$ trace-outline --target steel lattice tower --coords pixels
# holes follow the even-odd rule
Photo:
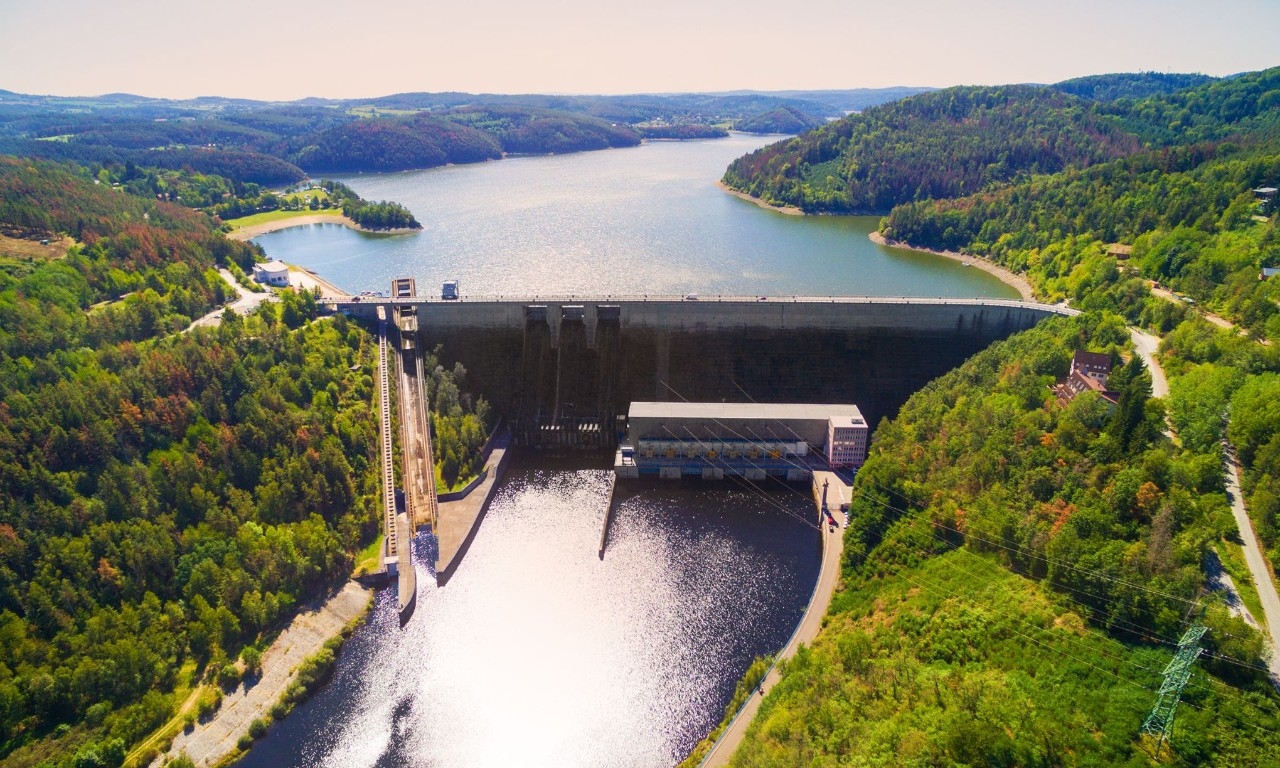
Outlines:
[[[1158,698],[1140,731],[1158,736],[1156,753],[1158,757],[1164,742],[1170,740],[1176,711],[1182,692],[1190,676],[1194,663],[1201,653],[1200,640],[1208,629],[1201,625],[1196,625],[1187,630],[1181,637],[1174,657],[1163,671],[1164,680],[1158,692]]]

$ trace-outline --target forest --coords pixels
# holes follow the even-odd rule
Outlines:
[[[217,327],[184,332],[191,319],[224,302],[230,290],[213,269],[235,263],[247,267],[257,256],[251,246],[225,239],[205,214],[101,183],[85,168],[0,157],[0,228],[7,236],[34,237],[73,233],[77,243],[61,258],[42,260],[0,254],[0,640],[0,759],[7,765],[116,766],[127,749],[174,714],[177,693],[202,680],[233,681],[255,664],[267,641],[302,603],[323,595],[350,575],[353,554],[377,534],[376,422],[369,413],[375,345],[367,332],[340,317],[319,323],[311,294],[286,292],[247,318],[227,311]]]
[[[1155,745],[1137,733],[1162,683],[1161,673],[1190,617],[1208,626],[1206,651],[1179,708],[1172,757],[1166,745],[1162,759],[1178,764],[1269,765],[1280,759],[1280,703],[1262,667],[1263,638],[1214,599],[1204,599],[1203,552],[1234,527],[1221,486],[1221,464],[1214,448],[1175,444],[1161,433],[1165,409],[1150,397],[1150,380],[1140,361],[1117,365],[1109,385],[1121,394],[1114,410],[1092,393],[1059,404],[1047,386],[1065,372],[1074,348],[1110,352],[1119,364],[1129,334],[1121,317],[1097,313],[1051,320],[984,351],[913,395],[895,418],[877,427],[871,454],[856,478],[840,586],[818,639],[785,665],[782,680],[768,695],[732,765],[751,766],[900,763],[934,765],[1150,765]]]
[[[277,187],[299,182],[309,174],[390,171],[499,159],[505,154],[550,154],[636,145],[642,135],[668,139],[700,139],[726,136],[726,125],[749,131],[793,131],[820,124],[826,117],[895,99],[924,89],[892,88],[843,91],[760,93],[594,96],[413,93],[352,100],[311,99],[283,104],[211,97],[188,101],[150,99],[119,94],[90,98],[65,98],[0,92],[0,153],[96,165],[132,165],[221,176],[237,183]]]

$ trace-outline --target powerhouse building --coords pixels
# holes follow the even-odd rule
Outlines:
[[[651,475],[673,478],[688,475],[719,478],[726,474],[758,479],[771,476],[801,481],[815,469],[860,467],[866,457],[869,429],[856,404],[769,404],[743,403],[632,402],[629,409],[626,435],[615,457],[615,470],[620,477]]]

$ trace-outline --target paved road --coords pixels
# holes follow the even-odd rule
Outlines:
[[[1155,357],[1160,342],[1159,338],[1135,327],[1130,327],[1131,338],[1137,352],[1143,359],[1152,377],[1152,397],[1167,398],[1169,394],[1168,384],[1163,370]]]
[[[205,327],[216,326],[221,320],[224,310],[229,308],[242,315],[247,315],[255,309],[262,303],[273,298],[273,294],[265,290],[260,293],[256,293],[248,291],[239,286],[232,274],[227,269],[218,269],[219,273],[225,281],[237,295],[237,299],[224,307],[219,307],[194,322],[185,330],[189,331],[197,327]]]
[[[1245,558],[1263,608],[1265,626],[1270,637],[1271,657],[1268,662],[1273,682],[1280,686],[1280,631],[1280,596],[1259,545],[1244,504],[1239,477],[1239,464],[1233,447],[1226,443],[1224,447],[1226,490],[1231,500],[1232,512],[1237,524],[1244,548]]]
[[[1228,443],[1224,450],[1225,460],[1224,473],[1225,485],[1232,504],[1232,510],[1243,544],[1246,560],[1263,608],[1263,622],[1270,639],[1271,654],[1268,663],[1273,681],[1280,688],[1280,600],[1274,580],[1265,560],[1246,510],[1240,486],[1238,463],[1233,449]],[[1152,376],[1152,391],[1154,397],[1167,397],[1169,391],[1166,377],[1154,354],[1160,341],[1157,337],[1135,328],[1130,328],[1131,336],[1138,354],[1142,356]],[[1166,421],[1166,432],[1172,436],[1172,426]],[[1209,573],[1211,580],[1215,574]],[[1228,575],[1226,581],[1231,583]]]

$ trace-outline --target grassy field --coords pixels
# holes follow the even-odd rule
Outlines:
[[[379,561],[384,535],[379,535],[375,540],[355,555],[355,565],[353,573],[353,577],[377,571],[380,565]]]
[[[325,214],[331,214],[335,216],[341,216],[340,211],[331,209],[327,211],[314,211],[308,210],[292,211],[280,210],[263,212],[227,221],[235,229],[239,229],[254,226],[265,223],[295,218]]]
[[[306,202],[309,198],[313,198],[319,201],[330,200],[332,203],[333,199],[328,191],[322,188],[311,189],[280,195],[282,199],[298,202]]]
[[[349,108],[348,113],[363,118],[368,118],[386,116],[400,116],[417,114],[421,110],[405,109],[392,109],[380,108],[372,106],[360,106]]]

